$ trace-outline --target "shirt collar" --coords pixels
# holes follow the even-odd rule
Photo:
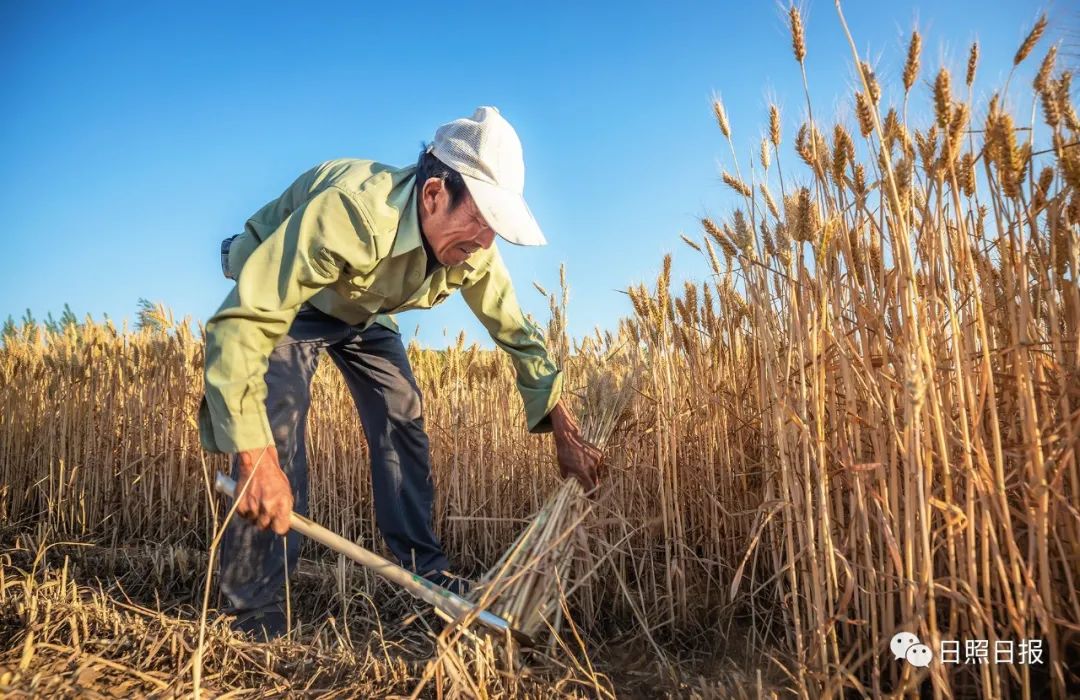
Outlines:
[[[392,257],[408,253],[413,251],[421,246],[421,233],[417,208],[418,202],[414,174],[406,185],[410,193],[399,220],[395,240],[391,250]]]

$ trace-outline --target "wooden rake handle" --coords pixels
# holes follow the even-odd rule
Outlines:
[[[290,517],[290,529],[326,546],[378,574],[449,616],[452,620],[459,620],[476,610],[476,605],[453,592],[399,566],[343,537],[336,534],[301,515],[291,512]],[[510,634],[523,646],[532,646],[533,640],[501,617],[485,610],[476,613],[476,621],[501,635]],[[235,498],[236,481],[219,472],[216,476],[215,489],[218,493]]]

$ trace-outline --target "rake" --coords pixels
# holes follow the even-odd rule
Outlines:
[[[476,604],[344,538],[301,515],[291,512],[289,523],[291,529],[349,558],[400,587],[417,598],[429,604],[455,623],[471,616],[482,625],[501,636],[508,634],[516,641],[526,647],[534,645],[532,638],[496,614],[479,608]],[[218,493],[235,498],[236,481],[219,472],[216,476],[215,489]]]

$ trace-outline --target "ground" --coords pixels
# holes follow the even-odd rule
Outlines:
[[[681,652],[661,661],[646,639],[622,629],[615,620],[580,626],[578,648],[545,650],[514,659],[512,675],[496,673],[508,667],[504,658],[486,668],[466,660],[466,666],[440,665],[431,673],[430,661],[438,656],[441,621],[420,603],[354,570],[305,560],[294,581],[292,615],[296,625],[290,638],[268,644],[255,642],[229,631],[226,620],[210,611],[205,632],[201,687],[211,695],[357,697],[459,694],[528,697],[767,697],[783,684],[782,674],[759,671],[752,660],[739,657],[740,644],[710,645],[708,640],[683,640]],[[0,691],[6,696],[92,697],[173,696],[191,692],[198,649],[206,553],[172,549],[109,548],[65,542],[42,547],[40,540],[7,534],[0,559]],[[659,640],[670,650],[674,640]]]

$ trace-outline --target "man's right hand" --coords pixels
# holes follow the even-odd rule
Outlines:
[[[236,493],[241,496],[236,510],[240,515],[253,521],[262,529],[270,528],[279,535],[284,535],[289,531],[290,517],[294,503],[291,487],[287,477],[280,468],[276,446],[271,446],[239,453],[239,476]]]

